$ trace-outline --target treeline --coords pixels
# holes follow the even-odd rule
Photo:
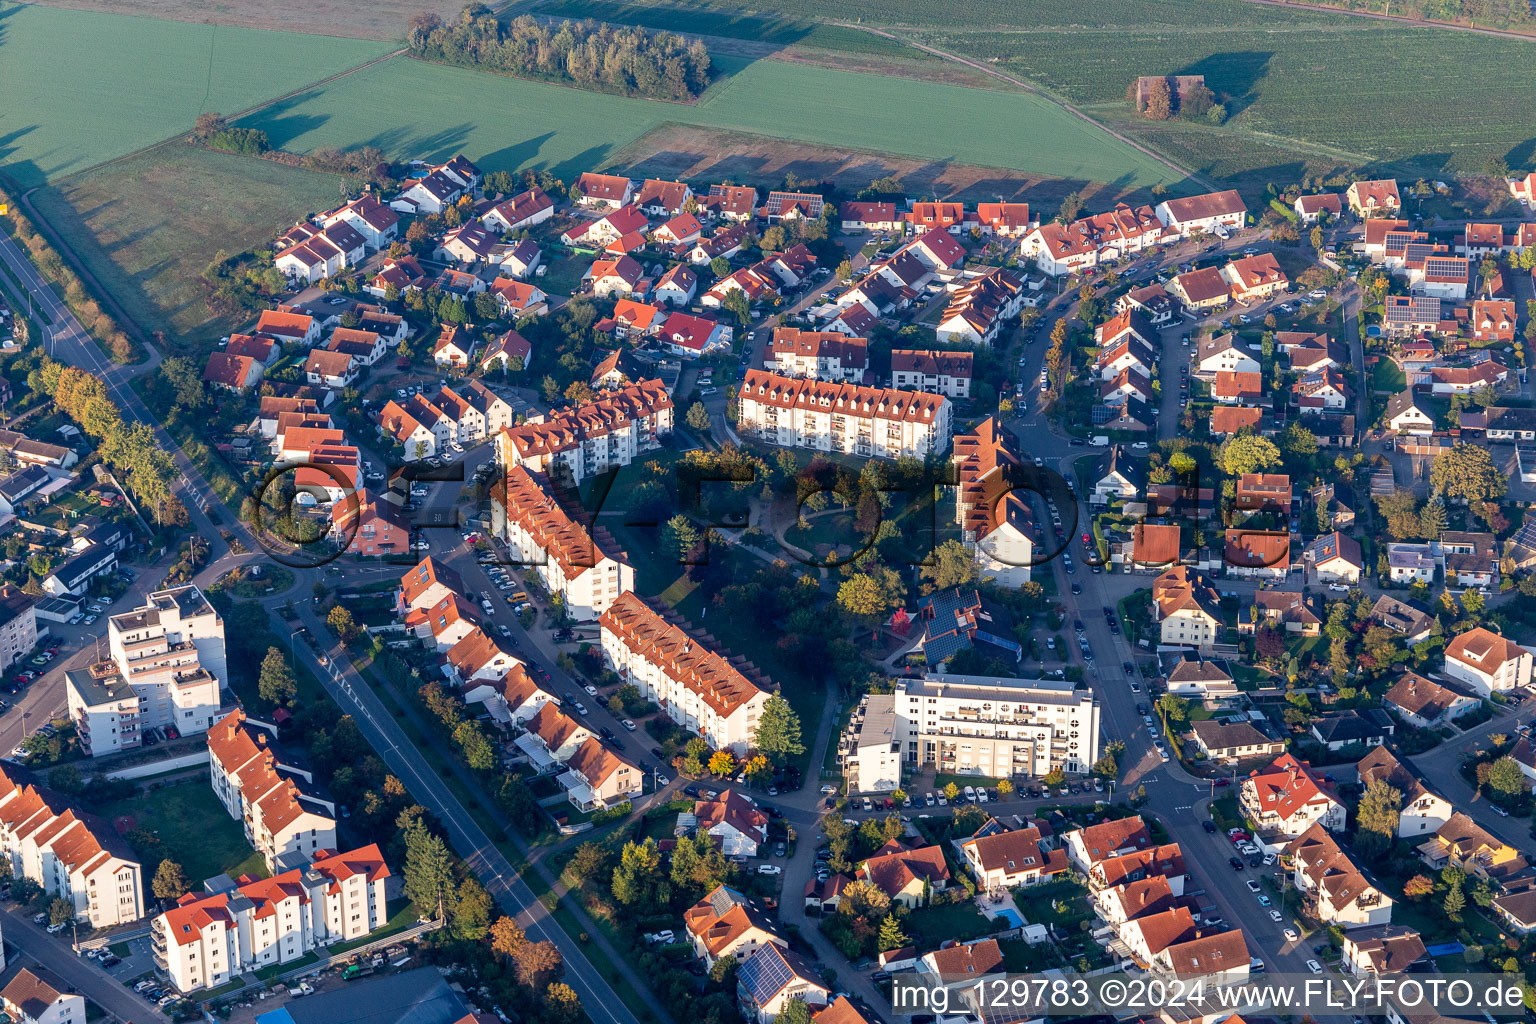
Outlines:
[[[144,423],[126,423],[101,379],[81,369],[67,366],[44,356],[41,365],[27,375],[27,386],[53,400],[97,445],[96,450],[106,465],[113,469],[123,484],[132,492],[146,515],[152,516],[161,525],[184,525],[188,520],[186,510],[172,492],[169,483],[176,469],[170,455],[161,447],[151,428]]]
[[[63,289],[65,302],[86,329],[100,343],[115,362],[127,364],[138,360],[139,352],[135,343],[101,307],[87,291],[81,278],[68,266],[46,238],[36,231],[30,221],[22,212],[16,199],[0,189],[0,207],[8,207],[7,215],[0,217],[0,229],[8,219],[17,239],[26,247],[33,262],[43,276]]]
[[[1307,0],[1313,3],[1342,10],[1371,12],[1409,18],[1525,30],[1536,28],[1536,19],[1527,0],[1395,0],[1389,3],[1385,0]]]
[[[564,21],[552,27],[523,14],[505,26],[482,4],[466,6],[455,23],[446,24],[436,15],[426,11],[412,18],[407,39],[412,52],[421,58],[628,95],[678,101],[694,99],[710,82],[710,57],[702,41],[689,42],[680,35],[592,21]]]
[[[192,135],[193,140],[209,149],[262,157],[288,166],[343,175],[376,185],[381,188],[390,188],[398,183],[393,164],[379,148],[370,145],[346,151],[337,147],[319,147],[307,154],[297,154],[272,148],[265,131],[229,125],[217,112],[206,112],[198,115]]]

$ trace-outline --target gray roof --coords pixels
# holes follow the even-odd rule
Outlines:
[[[422,967],[401,974],[354,982],[344,988],[288,1002],[283,1008],[257,1015],[257,1024],[452,1024],[469,1013],[465,1003],[447,984],[436,968]]]

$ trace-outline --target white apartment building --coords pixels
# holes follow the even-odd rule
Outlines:
[[[759,715],[770,694],[765,684],[748,677],[721,653],[707,648],[633,593],[623,593],[601,616],[601,643],[608,664],[626,681],[636,684],[644,698],[656,701],[677,724],[705,739],[714,748],[744,754],[753,741]]]
[[[839,743],[839,759],[843,773],[850,781],[850,792],[892,792],[901,784],[902,751],[897,739],[897,725],[894,694],[867,694],[862,699]]]
[[[18,785],[0,767],[0,856],[9,868],[12,877],[26,877],[51,894],[71,902],[77,918],[101,928],[136,921],[144,914],[141,867],[108,823],[93,818],[88,820],[51,795],[47,799],[32,785]]]
[[[366,936],[387,922],[385,883],[390,874],[377,845],[371,845],[345,854],[322,850],[309,865],[225,891],[200,896],[189,894],[174,908],[156,917],[151,925],[152,957],[181,993],[219,986],[240,973],[296,960],[317,949]]]
[[[493,531],[508,544],[510,558],[516,563],[534,566],[548,592],[559,595],[570,618],[582,621],[598,618],[623,593],[634,589],[634,571],[619,552],[610,553],[584,524],[573,519],[549,488],[548,479],[519,465],[506,468],[492,495]]]
[[[785,375],[821,380],[858,382],[869,367],[867,339],[847,336],[835,331],[808,331],[790,327],[779,327],[774,330],[770,349],[765,360],[765,367]]]
[[[274,874],[307,864],[319,851],[336,848],[335,805],[310,791],[314,779],[309,772],[282,763],[276,754],[276,727],[247,718],[238,708],[208,730],[211,787],[232,817],[243,823],[248,841],[264,858]]]
[[[223,619],[194,584],[149,593],[145,606],[110,617],[108,629],[109,651],[120,675],[140,695],[140,728],[173,726],[183,735],[206,732],[220,706],[220,689],[227,676]]]
[[[496,437],[496,455],[503,467],[519,465],[554,476],[573,486],[612,467],[628,465],[638,455],[657,448],[673,429],[673,402],[661,380],[652,379],[611,391],[584,405],[556,412],[540,422],[530,421],[504,430]]]
[[[1266,771],[1253,773],[1241,783],[1240,805],[1245,817],[1262,832],[1287,837],[1299,837],[1316,823],[1331,831],[1343,831],[1346,821],[1346,809],[1333,793],[1322,786],[1305,763],[1287,753],[1281,755]]]
[[[1077,690],[1072,682],[931,673],[921,680],[900,680],[894,693],[895,737],[905,763],[954,774],[975,774],[994,777],[1043,776],[1056,768],[1064,772],[1086,772],[1100,756],[1100,709],[1090,689]]]
[[[75,725],[82,751],[89,756],[101,756],[138,748],[141,744],[141,699],[137,691],[124,680],[110,663],[102,663],[84,670],[67,670],[66,675],[67,712]]]
[[[948,451],[951,441],[953,406],[947,398],[931,394],[798,379],[758,370],[748,370],[740,393],[738,432],[780,446],[843,452],[864,457],[896,458],[910,456],[920,459]]]
[[[38,637],[35,609],[36,600],[15,587],[7,584],[0,587],[0,672],[10,669],[19,659],[36,645]]]
[[[1446,648],[1444,670],[1447,677],[1473,687],[1481,696],[1489,696],[1496,691],[1504,691],[1531,684],[1534,658],[1531,651],[1500,635],[1480,626],[1456,636]]]

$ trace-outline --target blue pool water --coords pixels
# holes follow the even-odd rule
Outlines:
[[[1376,338],[1381,336],[1382,330],[1379,325],[1371,325],[1366,328],[1366,333],[1368,337]]]
[[[1008,908],[997,911],[997,916],[1007,922],[1011,928],[1023,927],[1024,921],[1020,913],[1015,908]]]

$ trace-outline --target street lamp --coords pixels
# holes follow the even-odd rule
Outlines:
[[[290,643],[290,671],[296,671],[296,664],[295,666],[296,657],[294,637],[305,630],[305,626],[291,632],[289,637]]]

